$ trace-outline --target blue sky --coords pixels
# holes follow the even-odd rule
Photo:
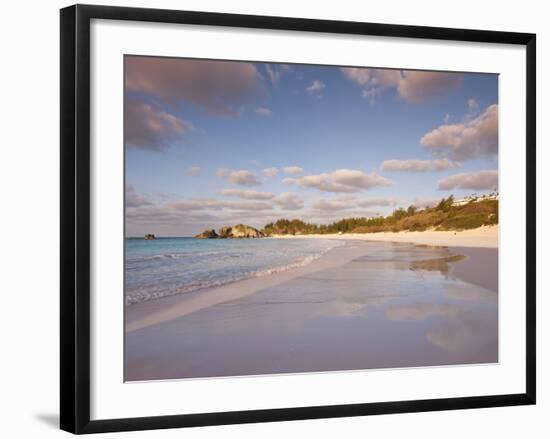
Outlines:
[[[189,236],[202,230],[242,222],[258,227],[282,217],[325,223],[345,217],[385,215],[398,207],[413,204],[422,207],[452,193],[457,197],[492,192],[498,186],[498,75],[433,72],[234,62],[127,56],[125,60],[125,123],[127,235],[138,236],[149,232],[164,236]]]

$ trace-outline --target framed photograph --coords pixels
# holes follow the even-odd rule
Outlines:
[[[73,434],[535,404],[535,34],[179,11],[78,5],[61,9],[61,428]]]

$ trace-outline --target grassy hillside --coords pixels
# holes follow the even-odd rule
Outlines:
[[[396,210],[389,216],[373,218],[347,218],[328,225],[317,225],[297,220],[279,220],[274,223],[268,223],[262,231],[268,236],[276,234],[290,234],[294,235],[336,233],[362,233],[412,231],[422,231],[430,229],[443,230],[453,230],[457,231],[476,228],[481,226],[498,224],[498,200],[472,200],[467,204],[460,206],[453,206],[454,199],[451,195],[448,199],[442,199],[436,207],[419,210],[412,206],[407,209],[400,208]]]

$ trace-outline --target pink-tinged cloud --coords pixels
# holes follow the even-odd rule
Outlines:
[[[227,168],[218,168],[216,171],[216,176],[220,178],[226,178],[231,172],[231,170]]]
[[[147,206],[152,204],[146,196],[135,189],[133,185],[129,184],[125,184],[125,205],[130,208],[134,207],[138,207]]]
[[[398,204],[398,200],[393,198],[387,198],[389,199],[381,198],[374,198],[372,199],[362,199],[357,201],[357,206],[362,207],[368,208],[371,207],[375,207],[394,206]]]
[[[412,160],[387,160],[383,162],[381,168],[383,171],[398,172],[411,172],[416,173],[434,171],[441,171],[451,169],[459,168],[463,166],[462,163],[446,159],[426,160]]]
[[[327,212],[331,212],[344,210],[354,208],[356,207],[354,202],[350,200],[330,200],[322,199],[317,201],[312,204],[312,208],[315,210]]]
[[[196,176],[200,175],[201,171],[201,167],[199,166],[192,166],[188,168],[185,173],[190,176]]]
[[[285,193],[280,194],[273,198],[272,202],[277,206],[282,209],[287,210],[298,210],[304,207],[304,202],[302,198],[295,194],[291,193]]]
[[[485,111],[475,118],[469,121],[458,124],[445,124],[426,134],[421,138],[420,142],[433,153],[439,155],[445,155],[454,160],[467,160],[486,157],[487,158],[495,158],[498,153],[498,104],[493,104],[485,109]]]
[[[308,188],[314,188],[324,192],[345,193],[350,193],[359,192],[379,186],[388,186],[393,183],[386,178],[376,174],[368,174],[359,170],[341,169],[328,173],[324,173],[316,175],[310,175],[297,178],[286,178],[282,181],[287,184],[294,184]]]
[[[448,93],[449,91],[458,87],[463,83],[463,75],[454,73],[444,72],[412,71],[403,71],[403,75],[399,82],[398,90],[401,97],[410,102],[421,102],[434,97]]]
[[[498,170],[483,170],[475,172],[457,174],[443,179],[438,182],[439,189],[442,190],[465,189],[474,190],[496,190],[498,187]]]
[[[296,166],[287,166],[282,169],[284,173],[289,174],[294,174],[292,175],[300,174],[304,172],[304,169],[300,167]]]
[[[266,210],[272,210],[272,205],[268,203],[257,201],[220,200],[214,199],[194,199],[192,200],[186,200],[173,202],[164,206],[165,209],[170,209],[174,211],[182,211],[219,210],[257,211]]]
[[[218,168],[216,171],[216,175],[220,178],[226,178],[230,182],[237,185],[248,186],[256,186],[261,185],[261,182],[254,172],[246,170],[234,170],[226,168]]]
[[[371,86],[383,87],[398,86],[401,76],[401,71],[397,70],[385,69],[357,68],[349,68],[345,67],[340,69],[344,75],[346,77],[359,85],[364,87]]]
[[[362,95],[372,100],[386,89],[395,89],[400,97],[405,101],[418,103],[445,94],[461,85],[463,81],[463,75],[449,72],[440,72],[384,69],[358,68],[340,68],[345,77],[354,82],[362,88]]]
[[[226,196],[231,196],[238,197],[243,199],[256,200],[270,200],[274,198],[275,194],[268,192],[263,192],[251,190],[231,189],[223,189],[222,194]]]
[[[229,181],[234,184],[246,186],[256,186],[261,184],[261,183],[255,174],[249,171],[245,170],[238,170],[231,173],[229,177]]]
[[[277,168],[272,167],[270,168],[266,168],[262,170],[262,174],[267,177],[271,178],[276,176],[278,173],[279,172]]]
[[[126,56],[125,61],[125,86],[127,91],[143,93],[162,100],[168,105],[178,107],[186,103],[192,103],[201,107],[211,113],[226,116],[238,115],[238,111],[235,108],[256,94],[259,90],[261,77],[254,65],[250,63],[156,57],[134,56]]]
[[[132,101],[127,101],[125,108],[125,141],[127,146],[141,149],[159,151],[165,148],[173,142],[181,140],[184,133],[192,128],[192,124],[180,118],[149,104]]]

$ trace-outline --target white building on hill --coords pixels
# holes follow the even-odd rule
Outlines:
[[[495,193],[488,194],[480,196],[474,195],[476,194],[460,199],[458,199],[453,202],[453,206],[461,206],[467,204],[471,202],[478,202],[486,200],[497,200],[499,199],[499,195],[496,191]]]

